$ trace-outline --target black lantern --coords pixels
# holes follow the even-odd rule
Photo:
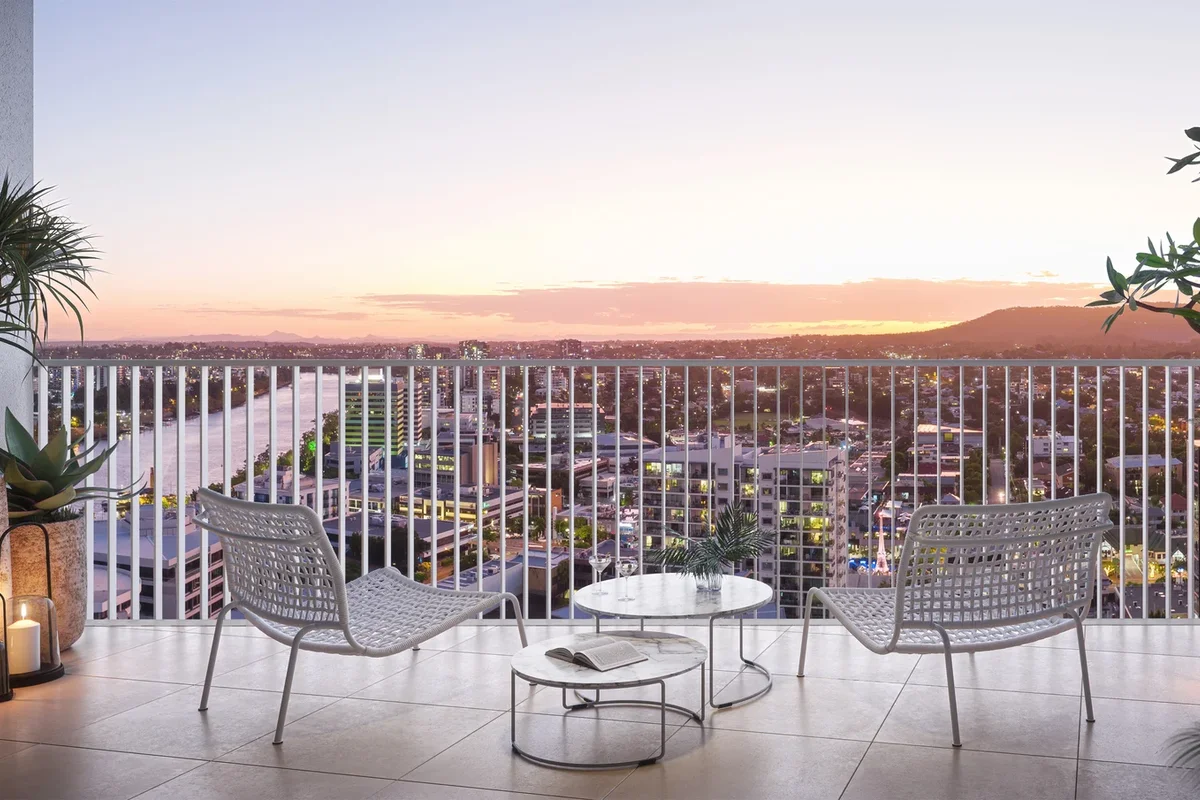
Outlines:
[[[52,595],[49,531],[42,523],[19,523],[9,527],[0,536],[0,549],[13,530],[24,527],[36,527],[41,530],[44,540],[46,591],[44,595],[27,595],[15,596],[9,601],[0,594],[0,624],[3,628],[3,640],[0,644],[0,702],[12,699],[12,688],[37,684],[56,679],[65,673],[60,654],[56,613]]]

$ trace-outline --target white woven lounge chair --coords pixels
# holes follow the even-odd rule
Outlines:
[[[892,588],[819,588],[808,592],[798,675],[803,677],[813,603],[820,600],[862,645],[877,653],[942,653],[945,657],[954,747],[961,746],[951,654],[1001,649],[1039,640],[1072,628],[1076,629],[1088,723],[1094,721],[1082,622],[1092,601],[1101,536],[1110,526],[1111,498],[1105,493],[1026,504],[974,506],[927,505],[916,510],[909,525]]]
[[[359,656],[384,657],[408,650],[466,620],[501,606],[506,601],[511,603],[522,644],[527,643],[519,601],[513,594],[446,590],[414,582],[389,565],[346,583],[321,521],[313,511],[305,506],[253,503],[230,498],[206,489],[200,489],[196,524],[219,537],[223,550],[225,583],[231,599],[219,612],[199,711],[206,711],[223,625],[227,613],[236,607],[260,631],[291,648],[274,742],[281,743],[298,651],[303,650]]]

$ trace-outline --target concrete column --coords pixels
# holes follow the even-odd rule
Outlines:
[[[33,30],[34,0],[0,0],[0,173],[6,173],[18,182],[34,180]],[[29,358],[12,347],[0,347],[0,411],[9,407],[26,426],[33,426],[33,395],[31,363]]]

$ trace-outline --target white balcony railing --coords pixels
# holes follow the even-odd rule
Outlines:
[[[200,484],[261,501],[306,503],[321,516],[348,575],[391,564],[416,579],[453,587],[516,590],[530,618],[575,616],[571,590],[593,579],[585,557],[595,547],[645,562],[647,553],[673,538],[703,536],[720,508],[737,502],[777,536],[772,552],[737,568],[771,582],[778,591],[763,616],[797,617],[808,588],[828,584],[879,585],[889,579],[914,502],[982,502],[1059,497],[1104,488],[1118,500],[1117,527],[1103,549],[1098,614],[1121,618],[1196,617],[1195,361],[592,361],[484,360],[443,361],[51,360],[36,370],[36,435],[44,444],[53,425],[121,445],[96,480],[110,486],[146,483],[137,510],[87,503],[95,614],[111,620],[209,617],[224,602],[220,545],[192,525],[189,499]],[[248,456],[257,462],[254,481],[244,481]]]

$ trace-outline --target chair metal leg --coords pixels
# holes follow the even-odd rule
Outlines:
[[[212,644],[210,650],[210,655],[201,700],[198,710],[202,712],[207,711],[212,680],[214,676],[215,665],[224,622],[227,614],[236,604],[232,602],[222,607],[218,615]]]
[[[304,635],[317,626],[306,626],[298,631],[292,643],[280,707],[275,736],[272,744],[277,745],[282,744],[283,729],[286,721],[286,716],[290,698],[296,663],[301,641]]]
[[[1078,614],[1070,613],[1075,623],[1080,660],[1086,711],[1086,722],[1095,723],[1088,666],[1085,647],[1085,636],[1082,621]]]
[[[949,699],[953,739],[953,747],[961,747],[958,713],[954,678],[950,643],[948,635],[944,629],[939,626],[935,626],[943,641]]]
[[[528,643],[523,622],[523,612],[518,598],[513,593],[502,593],[502,597],[508,601],[512,607],[522,645],[522,647],[528,646]]]
[[[816,598],[814,590],[810,590],[808,594],[805,609],[805,615],[802,636],[802,645],[798,665],[797,677],[803,677],[806,657],[813,603]]]

